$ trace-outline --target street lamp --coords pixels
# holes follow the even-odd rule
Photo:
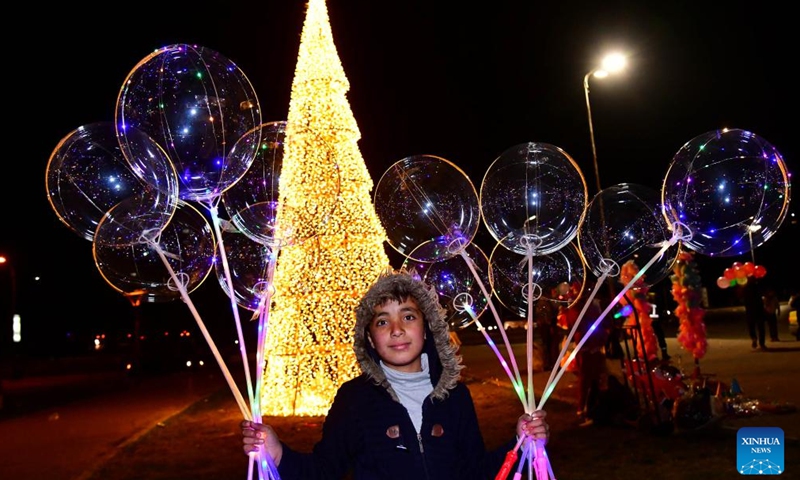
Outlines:
[[[11,311],[12,317],[16,312],[16,298],[17,294],[16,277],[16,273],[13,264],[9,261],[7,257],[0,255],[0,266],[5,267],[6,265],[9,270],[9,272],[11,291]]]
[[[599,172],[591,111],[589,95],[589,78],[593,76],[597,78],[604,78],[623,69],[626,65],[626,57],[619,53],[613,53],[606,56],[599,67],[595,68],[585,74],[583,84],[584,88],[590,135],[597,192],[602,190],[599,176]]]

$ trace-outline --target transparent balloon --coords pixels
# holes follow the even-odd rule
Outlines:
[[[762,245],[776,233],[787,215],[791,194],[790,176],[783,158],[776,148],[760,136],[742,129],[724,129],[707,132],[690,140],[675,154],[663,182],[662,195],[665,216],[672,222],[682,222],[691,232],[691,238],[684,241],[687,247],[704,255],[725,257],[745,254]]]
[[[374,203],[377,214],[387,232],[388,243],[400,253],[417,262],[434,262],[451,258],[460,253],[474,238],[480,223],[480,215],[477,193],[471,181],[463,171],[448,160],[430,155],[419,155],[405,158],[390,166],[383,175],[375,188]]]
[[[519,254],[507,248],[499,241],[490,255],[490,278],[493,295],[511,312],[524,318],[528,315],[529,293],[532,302],[541,299],[561,301],[557,287],[565,282],[569,285],[579,285],[581,292],[585,284],[586,273],[583,260],[575,243],[571,242],[557,251],[543,255],[531,256],[532,276],[529,283],[529,269],[528,256]]]
[[[550,144],[529,142],[512,147],[503,152],[491,165],[484,176],[480,192],[480,206],[485,224],[492,236],[506,248],[524,255],[532,246],[536,255],[551,253],[561,248],[575,238],[587,205],[587,187],[582,173],[573,159],[563,150]]]
[[[157,230],[165,225],[176,208],[178,197],[178,187],[176,175],[166,154],[153,139],[140,130],[132,128],[128,133],[130,153],[136,158],[146,158],[150,168],[146,171],[141,171],[136,164],[128,162],[118,143],[113,122],[98,122],[79,127],[64,137],[52,152],[46,168],[46,187],[49,203],[61,221],[82,238],[92,241],[97,227],[104,215],[113,207],[124,200],[131,199],[130,207],[149,214],[154,222],[149,228]],[[152,184],[159,184],[163,189],[154,188]]]
[[[255,159],[243,177],[222,194],[222,201],[231,220],[238,230],[256,242],[271,244],[275,242],[279,199],[279,183],[281,170],[283,163],[286,122],[280,121],[264,124],[245,134],[239,141],[249,145],[255,141],[254,137],[260,137],[260,144],[256,151]]]
[[[271,286],[271,282],[269,278],[269,265],[272,251],[268,246],[256,241],[237,231],[223,231],[222,236],[226,251],[226,256],[232,281],[235,301],[240,307],[252,311],[257,311],[263,299]],[[225,294],[230,298],[231,294],[222,263],[215,262],[215,272],[218,280]]]
[[[413,254],[406,259],[403,268],[416,271],[424,282],[434,286],[440,299],[440,304],[446,309],[447,321],[451,329],[464,328],[470,325],[481,316],[488,306],[489,299],[483,294],[482,285],[490,295],[489,270],[489,262],[483,251],[474,244],[468,244],[459,255],[441,261],[432,263],[428,262],[420,262],[412,260]],[[465,310],[465,305],[470,307],[472,314]]]
[[[135,208],[128,208],[136,203],[126,200],[114,207],[102,220],[98,226],[93,243],[93,254],[95,263],[102,276],[111,287],[127,296],[139,296],[143,302],[161,302],[181,298],[181,287],[189,294],[202,284],[213,268],[216,246],[211,227],[205,217],[195,208],[186,202],[181,202],[169,222],[151,238],[149,231],[149,220],[140,216]],[[172,279],[170,268],[179,280],[180,286]]]
[[[236,142],[246,133],[261,125],[260,107],[255,91],[243,71],[233,62],[216,51],[195,45],[177,44],[161,48],[142,59],[129,73],[122,86],[116,102],[116,130],[122,150],[133,164],[135,154],[130,136],[131,128],[140,129],[154,139],[164,150],[172,161],[180,183],[180,197],[185,200],[208,201],[218,199],[220,194],[240,179],[253,161],[260,142],[260,135],[251,135],[248,142]]]
[[[673,226],[667,224],[663,215],[658,192],[645,186],[629,183],[623,183],[602,190],[591,201],[585,218],[578,235],[580,249],[587,265],[595,276],[600,277],[613,265],[620,267],[628,261],[633,261],[640,270],[655,257],[657,258],[647,269],[641,278],[649,286],[670,275],[680,249],[680,242],[673,237]],[[608,274],[614,277],[618,272]]]

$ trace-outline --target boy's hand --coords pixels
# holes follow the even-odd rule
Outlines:
[[[282,446],[276,433],[272,427],[262,424],[246,420],[243,420],[240,424],[243,437],[243,449],[246,454],[256,453],[262,445],[265,449],[267,454],[273,459],[275,466],[279,465],[282,455]]]
[[[517,433],[518,437],[522,437],[524,435],[540,440],[544,440],[546,444],[549,439],[549,425],[545,422],[546,412],[543,410],[536,410],[531,414],[524,414],[519,417],[517,424]]]

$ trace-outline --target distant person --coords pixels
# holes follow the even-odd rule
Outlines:
[[[795,291],[791,294],[788,302],[788,306],[790,310],[794,310],[796,311],[800,310],[800,289],[795,289]]]
[[[795,289],[789,298],[788,305],[790,310],[789,314],[790,330],[790,334],[792,333],[792,329],[794,329],[794,333],[796,340],[800,340],[800,329],[797,324],[798,322],[798,313],[800,313],[800,290]]]
[[[557,325],[558,306],[554,300],[542,296],[537,300],[534,311],[534,318],[541,338],[543,355],[543,370],[547,371],[552,370],[559,355],[560,351],[560,344],[562,340],[561,330]]]
[[[770,336],[770,342],[779,342],[778,329],[778,320],[780,312],[780,304],[777,293],[773,287],[770,286],[765,288],[762,298],[765,320]]]
[[[742,298],[744,306],[748,332],[752,341],[752,349],[759,348],[766,351],[767,347],[765,341],[765,325],[766,317],[758,279],[752,278],[742,288]]]
[[[281,441],[270,426],[245,420],[240,425],[243,437],[243,449],[246,454],[255,453],[261,445],[274,461],[282,480],[341,479],[477,479],[495,478],[507,454],[518,443],[510,431],[508,443],[493,451],[486,451],[469,389],[460,380],[461,364],[450,338],[444,312],[439,304],[436,292],[417,278],[402,271],[381,276],[361,299],[355,313],[354,350],[363,374],[340,385],[324,423],[322,436],[310,453],[297,452]],[[547,441],[549,434],[544,411],[539,410],[530,415],[524,414],[517,421],[515,435]]]
[[[605,347],[610,333],[609,323],[606,316],[594,329],[594,324],[600,316],[603,310],[600,299],[596,297],[588,307],[575,330],[574,338],[577,346],[586,337],[588,337],[578,351],[574,360],[577,364],[577,369],[575,373],[578,378],[578,388],[576,392],[577,413],[582,427],[594,424],[595,408],[601,392],[607,390],[608,371],[606,361]],[[581,311],[585,305],[586,295],[584,295],[571,308]]]

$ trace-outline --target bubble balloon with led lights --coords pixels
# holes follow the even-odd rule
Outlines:
[[[689,248],[704,255],[725,257],[745,254],[762,245],[776,233],[787,215],[791,194],[790,176],[783,158],[775,146],[756,134],[742,129],[723,129],[708,132],[694,138],[682,146],[674,156],[663,182],[662,197],[665,217],[671,222],[682,222],[691,232],[691,237],[683,242]]]
[[[596,277],[601,277],[608,267],[608,262],[613,262],[620,267],[628,261],[633,261],[640,269],[644,267],[652,260],[642,278],[647,285],[653,285],[670,275],[680,249],[680,243],[663,217],[658,192],[645,186],[631,183],[623,183],[602,190],[590,202],[585,219],[579,230],[578,241],[582,253],[587,265]]]
[[[224,243],[228,251],[227,257],[233,288],[236,303],[241,307],[254,312],[258,310],[265,296],[267,289],[272,288],[272,280],[270,276],[270,262],[272,250],[262,242],[257,242],[240,232],[236,231],[226,231],[222,233]],[[231,289],[227,281],[221,262],[215,262],[215,272],[221,287],[226,295],[231,296]]]
[[[528,316],[529,280],[528,256],[515,253],[498,243],[492,251],[490,259],[490,278],[493,294],[511,312],[524,318]],[[549,254],[535,256],[531,260],[532,269],[530,279],[538,295],[532,295],[531,300],[543,299],[555,301],[560,300],[555,292],[557,286],[565,282],[570,285],[577,284],[582,292],[585,282],[585,270],[583,260],[577,247],[573,241],[558,250]],[[574,297],[573,302],[578,300]]]
[[[195,207],[182,201],[167,225],[157,232],[148,232],[151,222],[147,215],[140,215],[137,208],[128,208],[136,203],[127,199],[112,209],[99,224],[93,243],[93,254],[96,266],[105,280],[112,288],[125,295],[137,292],[144,302],[160,302],[173,300],[181,297],[183,289],[187,295],[200,286],[212,271],[216,245],[208,221]],[[172,272],[181,284],[177,285],[173,278]]]
[[[563,247],[575,238],[587,205],[587,187],[583,176],[575,161],[563,150],[551,144],[529,142],[512,147],[503,152],[491,165],[485,174],[480,188],[480,206],[485,225],[493,237],[505,247],[517,253],[526,254],[530,247],[535,247],[534,254],[539,255],[551,253]]]
[[[335,153],[330,142],[323,138],[313,136],[315,159],[305,158],[304,162],[314,162],[315,168],[302,172],[304,184],[309,190],[280,198],[280,180],[300,173],[296,165],[287,172],[283,170],[286,140],[290,132],[286,121],[276,121],[263,124],[245,134],[237,143],[248,145],[260,139],[255,158],[250,167],[242,178],[222,193],[222,202],[231,221],[239,231],[253,240],[275,248],[302,243],[323,234],[329,235],[335,233],[332,229],[333,211],[340,203],[341,175],[339,167],[334,160]],[[304,141],[311,134],[307,132],[301,137]],[[326,195],[316,195],[319,191],[330,192]],[[344,228],[337,224],[336,228]]]
[[[488,298],[483,294],[479,280],[488,291],[489,279],[488,275],[489,265],[486,255],[476,244],[468,244],[463,253],[469,258],[461,255],[437,262],[418,262],[407,258],[402,267],[408,270],[415,270],[424,282],[434,286],[447,316],[447,321],[451,328],[464,328],[470,325],[485,312],[488,306]],[[470,305],[459,305],[458,302],[464,302],[467,298],[471,300]],[[465,306],[471,307],[471,313],[465,310]]]
[[[156,141],[164,150],[172,161],[180,183],[180,199],[202,202],[217,201],[221,193],[239,180],[253,162],[260,140],[259,135],[250,136],[247,144],[236,142],[246,133],[261,125],[261,112],[256,94],[248,78],[234,62],[214,50],[195,45],[173,44],[159,49],[142,59],[129,73],[122,85],[116,103],[115,124],[118,138],[124,154],[131,160],[134,156],[130,134],[132,128],[140,129]]]
[[[286,122],[280,121],[266,123],[245,134],[239,141],[246,145],[256,141],[255,138],[260,137],[260,146],[256,150],[256,156],[249,169],[242,178],[222,194],[222,202],[232,222],[240,232],[254,241],[270,245],[276,241],[276,227],[279,199],[279,181],[283,162]]]
[[[59,219],[75,233],[92,242],[98,225],[105,214],[116,205],[125,200],[131,199],[129,206],[149,215],[151,230],[157,230],[166,224],[176,208],[178,199],[178,186],[176,174],[166,154],[153,139],[140,130],[131,127],[128,132],[130,156],[137,160],[133,163],[128,162],[118,143],[113,122],[97,122],[82,126],[72,131],[61,140],[52,152],[46,168],[46,187],[49,202]],[[140,168],[145,161],[148,166],[146,170]]]
[[[480,222],[480,214],[477,194],[473,184],[466,174],[449,160],[431,155],[417,155],[400,160],[387,169],[375,187],[374,202],[376,213],[386,230],[388,243],[401,254],[418,262],[436,262],[457,256],[471,242],[477,232]]]

